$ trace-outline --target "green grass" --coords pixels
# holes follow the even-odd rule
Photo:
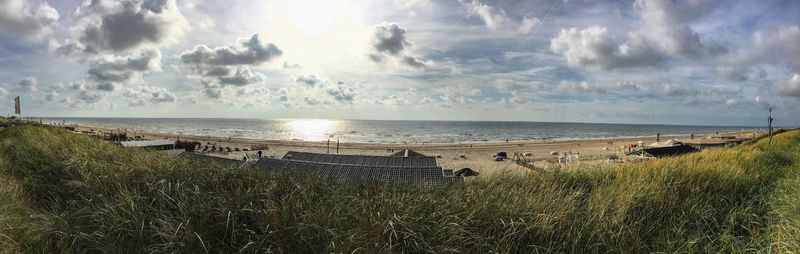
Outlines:
[[[27,125],[0,130],[0,252],[181,252],[194,253],[245,252],[312,253],[328,252],[367,253],[406,252],[410,253],[565,252],[783,252],[800,250],[800,130],[779,134],[768,147],[765,140],[737,148],[706,151],[686,156],[621,166],[548,174],[509,174],[470,180],[466,184],[447,188],[338,183],[334,181],[275,176],[247,168],[229,168],[184,160],[146,151],[121,149],[117,146],[50,127]]]

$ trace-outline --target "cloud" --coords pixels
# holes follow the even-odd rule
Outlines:
[[[199,76],[202,83],[207,87],[222,87],[227,85],[244,86],[256,83],[264,80],[264,76],[260,73],[251,70],[250,67],[258,66],[271,61],[276,58],[281,57],[283,53],[275,44],[263,42],[258,34],[255,34],[248,39],[239,39],[232,45],[223,47],[219,47],[212,49],[205,45],[198,45],[194,49],[185,51],[179,55],[183,63],[192,65],[192,71]]]
[[[355,103],[356,92],[355,88],[347,85],[341,81],[333,82],[327,79],[321,78],[313,74],[311,75],[303,75],[293,76],[290,81],[300,85],[292,89],[282,89],[278,91],[281,96],[281,101],[288,101],[289,94],[299,95],[291,97],[305,97],[304,102],[309,105],[312,105],[308,103],[311,98],[314,103],[313,105],[322,104],[344,103],[351,104]]]
[[[116,90],[117,86],[115,83],[100,83],[102,84],[97,84],[96,87],[97,90],[104,91],[108,92]]]
[[[7,95],[8,93],[9,92],[5,89],[1,87],[0,88],[0,98],[1,98]]]
[[[137,73],[144,73],[154,71],[161,71],[161,55],[159,50],[145,50],[136,55],[123,57],[119,57],[111,55],[101,55],[93,59],[90,64],[91,68],[87,71],[92,79],[99,82],[120,82],[127,81]]]
[[[524,17],[517,31],[522,34],[528,34],[535,29],[539,27],[542,23],[542,21],[537,18],[533,17],[526,17],[528,16]]]
[[[407,37],[407,30],[394,23],[385,23],[375,26],[372,42],[373,52],[367,55],[374,62],[381,63],[390,58],[398,59],[400,63],[415,68],[425,68],[429,63],[428,61],[409,54],[408,49],[412,44]]]
[[[664,56],[656,49],[647,44],[643,39],[633,34],[629,34],[629,40],[620,45],[609,35],[605,27],[595,25],[582,30],[577,30],[577,28],[562,29],[557,38],[551,39],[550,48],[554,53],[560,54],[566,58],[567,63],[571,66],[580,66],[605,70],[621,68],[640,67],[657,67],[663,65],[664,60]]]
[[[566,81],[562,81],[556,86],[556,90],[567,91],[580,94],[606,94],[607,90],[597,85],[591,85],[585,81],[578,83]]]
[[[84,90],[79,93],[78,98],[79,101],[84,103],[85,104],[94,104],[100,102],[104,97],[100,94],[95,92]]]
[[[177,96],[165,88],[152,86],[139,86],[135,88],[128,88],[122,95],[130,99],[131,99],[129,105],[134,106],[142,106],[146,105],[146,102],[157,103],[164,103],[173,102],[177,101]]]
[[[675,2],[666,1],[637,0],[634,4],[634,9],[640,13],[646,27],[643,33],[662,45],[667,51],[673,54],[691,58],[700,58],[725,51],[722,48],[705,45],[701,40],[699,36],[689,25],[692,22],[696,21],[709,13],[718,6],[717,1],[707,0],[702,0]]]
[[[783,96],[800,97],[800,74],[794,74],[792,78],[788,82],[781,84],[777,84],[773,87],[773,91],[777,94]]]
[[[663,84],[659,86],[658,87],[658,91],[661,95],[666,96],[685,96],[696,95],[699,93],[697,90],[683,86],[672,84]]]
[[[428,64],[426,61],[417,57],[411,56],[405,56],[402,58],[402,62],[407,65],[416,68],[423,68],[427,66]]]
[[[471,2],[467,2],[463,0],[460,0],[461,4],[466,7],[468,11],[471,16],[478,16],[482,20],[486,27],[490,29],[494,29],[508,20],[508,18],[504,10],[496,7],[487,5],[477,0],[472,0]]]
[[[248,65],[258,65],[269,61],[275,58],[280,57],[283,53],[275,44],[263,42],[258,34],[255,34],[248,39],[239,39],[232,45],[224,47],[220,47],[212,49],[205,45],[198,45],[192,50],[181,53],[180,58],[184,63],[198,65],[223,66]]]
[[[721,66],[716,69],[724,77],[739,81],[748,80],[754,71],[748,67],[755,64],[766,63],[781,65],[785,65],[795,71],[800,71],[800,37],[800,26],[779,26],[775,28],[754,32],[752,38],[751,47],[743,49],[729,55],[723,59]],[[760,72],[756,71],[757,77],[762,78],[767,75],[762,69]]]
[[[327,94],[333,97],[336,101],[341,102],[348,103],[352,103],[355,96],[355,91],[351,88],[345,87],[343,83],[342,82],[338,82],[336,86],[331,87],[327,89]]]
[[[122,51],[139,48],[144,45],[158,45],[171,41],[175,41],[189,29],[188,23],[179,10],[175,0],[140,0],[108,1],[96,0],[98,1],[87,1],[84,5],[80,6],[76,12],[77,19],[76,24],[71,30],[78,32],[77,41],[70,42],[59,48],[61,52],[74,52],[78,50],[91,54],[95,54],[105,51]]]
[[[16,83],[16,86],[14,90],[28,92],[37,91],[38,89],[37,85],[38,85],[36,78],[30,77],[28,77],[23,79]]]
[[[223,93],[222,89],[216,88],[207,88],[203,90],[203,93],[206,97],[214,99],[219,99],[223,97]]]
[[[321,80],[316,77],[316,76],[312,74],[313,75],[300,75],[294,76],[289,80],[296,83],[297,83],[306,85],[310,87],[313,87],[322,82],[321,81]]]
[[[59,15],[58,11],[50,6],[47,2],[42,2],[38,4],[34,4],[32,0],[0,0],[0,29],[15,35],[28,39],[38,39],[48,34],[58,25]]]
[[[377,52],[393,55],[398,55],[404,51],[406,47],[411,44],[408,40],[406,36],[407,31],[396,24],[392,23],[385,23],[375,27],[375,30],[373,42],[373,46]]]
[[[229,76],[219,76],[219,83],[223,85],[245,86],[251,84],[257,83],[265,79],[264,78],[263,74],[256,72],[251,71],[247,66],[241,66],[236,68],[235,72]]]

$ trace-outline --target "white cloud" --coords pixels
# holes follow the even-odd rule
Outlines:
[[[130,99],[129,105],[134,106],[144,106],[147,102],[154,103],[164,103],[173,102],[177,101],[177,96],[165,88],[152,86],[139,86],[135,88],[128,88],[122,95]]]
[[[555,53],[560,54],[566,58],[567,63],[571,66],[580,66],[606,70],[621,68],[638,67],[654,67],[661,66],[664,61],[663,55],[656,49],[647,44],[644,40],[633,34],[629,34],[629,40],[622,44],[618,44],[608,33],[605,27],[595,25],[582,30],[577,30],[577,28],[562,29],[557,38],[551,39],[550,49]]]
[[[461,4],[466,7],[470,15],[477,16],[482,20],[486,27],[490,29],[494,29],[506,22],[508,18],[504,10],[500,8],[488,5],[481,2],[477,0],[472,0],[471,2],[467,2],[464,0],[460,0]]]
[[[0,0],[0,30],[4,30],[18,36],[29,39],[38,39],[48,34],[58,25],[59,15],[58,11],[50,6],[47,2],[41,2],[37,4],[30,0]]]
[[[240,86],[244,86],[260,82],[264,79],[264,75],[256,71],[252,71],[250,67],[256,67],[268,62],[283,55],[283,53],[275,44],[263,42],[258,34],[255,34],[248,39],[240,38],[232,45],[223,47],[219,47],[212,49],[205,45],[199,45],[180,54],[180,58],[184,64],[188,64],[192,66],[192,71],[197,75],[204,86],[209,87],[223,87],[229,85]],[[216,96],[216,93],[206,93],[206,95]]]
[[[526,17],[528,16],[524,17],[517,31],[522,34],[528,34],[540,26],[541,26],[542,22],[542,21],[537,18],[533,17]]]

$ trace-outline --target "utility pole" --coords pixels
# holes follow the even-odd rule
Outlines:
[[[772,126],[773,119],[774,120],[771,115],[772,110],[771,106],[769,109],[768,126],[768,145],[771,145],[773,129]]]

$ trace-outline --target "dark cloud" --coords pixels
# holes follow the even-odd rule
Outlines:
[[[313,75],[303,75],[293,76],[290,81],[297,83],[306,85],[310,87],[313,87],[322,82],[321,81],[321,80],[316,77],[316,76],[312,74]]]
[[[353,89],[344,86],[343,83],[338,83],[336,86],[332,87],[327,90],[328,95],[332,96],[336,101],[341,102],[348,103],[352,103],[355,96],[355,93]]]
[[[117,57],[108,55],[96,58],[91,62],[91,67],[88,72],[93,80],[100,82],[120,82],[129,80],[135,73],[141,73],[153,71],[160,71],[161,57],[159,50],[147,50],[136,55],[125,57]]]
[[[203,90],[203,93],[206,97],[214,99],[219,99],[223,97],[223,92],[221,89],[217,88],[207,88]]]
[[[94,104],[99,102],[104,98],[101,94],[85,90],[79,93],[78,97],[79,101],[84,103],[85,104]]]
[[[408,40],[406,29],[402,28],[398,25],[394,23],[384,23],[375,27],[372,45],[374,52],[368,54],[369,59],[377,63],[381,63],[390,58],[394,58],[398,59],[400,63],[415,68],[424,68],[429,64],[424,60],[411,55],[408,52],[408,47],[413,44]]]
[[[417,68],[423,68],[427,66],[427,63],[423,60],[416,57],[410,56],[404,56],[402,62],[409,66]]]
[[[106,50],[117,51],[123,51],[149,44],[156,45],[169,41],[183,34],[188,28],[187,22],[179,10],[175,0],[126,0],[114,2],[94,1],[89,2],[78,9],[79,19],[78,26],[72,29],[80,32],[77,42],[67,43],[58,50],[63,54],[73,54],[79,50],[91,54],[96,54]]]
[[[256,83],[262,81],[264,78],[261,73],[251,71],[248,67],[238,67],[235,72],[231,75],[227,76],[219,76],[219,83],[223,85],[245,86],[247,85]]]
[[[97,90],[104,91],[108,92],[116,90],[117,86],[115,83],[100,83],[102,84],[97,84],[96,87]]]
[[[37,39],[49,33],[58,24],[59,14],[56,10],[43,1],[37,4],[30,0],[0,0],[0,29],[15,35],[28,39]]]
[[[373,39],[373,46],[377,52],[393,55],[398,55],[403,52],[405,48],[411,44],[406,37],[406,30],[393,23],[385,23],[375,27],[375,31]]]
[[[23,79],[16,83],[16,86],[14,90],[21,91],[29,92],[38,90],[36,78],[30,77]]]

